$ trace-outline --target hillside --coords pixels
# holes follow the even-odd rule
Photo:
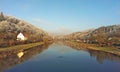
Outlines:
[[[93,30],[89,30],[82,32],[77,32],[67,35],[58,37],[59,40],[74,40],[80,42],[88,43],[97,44],[101,46],[109,46],[113,45],[116,46],[120,46],[120,25],[119,24],[117,25],[105,26],[97,28]]]
[[[51,37],[47,34],[49,33],[47,33],[41,29],[38,28],[28,23],[23,20],[18,19],[14,17],[5,15],[1,12],[0,15],[0,47],[2,47],[14,45],[22,43],[28,43],[37,42],[44,41],[47,37]],[[17,35],[20,33],[21,33],[28,39],[25,41],[20,42],[15,39],[17,39]]]
[[[89,42],[93,43],[97,43],[107,45],[119,45],[120,43],[120,25],[119,24],[117,25],[106,26],[105,28],[105,26],[95,29],[95,30],[88,34],[88,38]]]
[[[75,40],[79,40],[84,39],[87,35],[93,31],[93,29],[89,29],[91,30],[88,30],[80,32],[75,32],[70,34],[57,37],[57,39],[69,40],[74,39]]]

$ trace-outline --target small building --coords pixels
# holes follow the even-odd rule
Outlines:
[[[27,38],[21,33],[20,32],[17,36],[17,40],[22,41],[26,40]]]

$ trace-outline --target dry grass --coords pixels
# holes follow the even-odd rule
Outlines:
[[[112,47],[100,47],[94,44],[89,44],[81,43],[73,41],[66,41],[66,42],[71,44],[74,45],[78,46],[89,49],[94,50],[102,51],[110,53],[115,54],[120,56],[120,50],[116,48]]]
[[[27,44],[19,45],[8,47],[4,48],[0,48],[0,51],[4,51],[15,50],[27,49],[40,45],[45,43],[42,42],[37,42],[39,43],[35,43]]]

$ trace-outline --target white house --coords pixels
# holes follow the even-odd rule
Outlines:
[[[27,39],[22,33],[19,33],[17,36],[17,40],[23,41]]]

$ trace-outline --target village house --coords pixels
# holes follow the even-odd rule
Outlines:
[[[27,40],[27,38],[21,33],[20,32],[17,36],[17,40],[22,41]]]

